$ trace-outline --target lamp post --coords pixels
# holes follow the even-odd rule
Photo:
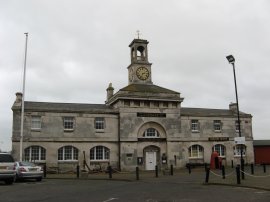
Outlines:
[[[234,78],[235,89],[236,99],[237,111],[237,115],[239,130],[239,137],[241,137],[241,129],[240,118],[239,107],[238,100],[237,85],[236,81],[235,66],[235,58],[231,55],[225,57],[227,58],[227,59],[230,64],[232,64],[233,68]],[[243,150],[243,146],[244,145],[240,144],[240,156],[241,154],[240,160],[241,166],[241,170],[244,171],[244,167]],[[242,179],[244,179],[244,174],[242,171]]]
[[[23,78],[23,89],[22,98],[21,115],[21,119],[20,136],[20,155],[19,157],[21,162],[23,159],[23,138],[24,122],[24,107],[25,91],[25,85],[26,71],[26,67],[27,51],[28,35],[28,33],[24,33],[26,37],[25,44],[25,48],[24,61]]]

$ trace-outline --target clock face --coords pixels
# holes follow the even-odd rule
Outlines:
[[[137,77],[142,80],[146,80],[149,76],[149,72],[147,68],[143,67],[139,67],[136,72]]]

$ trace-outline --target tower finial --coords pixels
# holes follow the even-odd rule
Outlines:
[[[137,38],[140,39],[140,35],[141,35],[139,30],[135,31],[137,32]]]

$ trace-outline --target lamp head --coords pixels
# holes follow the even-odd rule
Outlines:
[[[225,57],[227,58],[227,59],[230,64],[234,64],[235,62],[235,58],[231,55]]]

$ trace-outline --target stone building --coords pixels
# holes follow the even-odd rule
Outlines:
[[[228,109],[185,108],[180,106],[183,100],[180,93],[153,84],[151,64],[148,60],[148,40],[135,39],[129,44],[131,63],[127,68],[129,81],[128,85],[115,93],[111,83],[107,89],[107,98],[104,104],[83,104],[69,103],[35,102],[26,101],[25,105],[23,149],[23,156],[24,160],[40,163],[46,163],[48,167],[57,167],[61,170],[70,169],[75,169],[76,165],[82,165],[84,158],[91,169],[98,167],[104,168],[109,164],[121,170],[134,170],[136,166],[144,170],[153,170],[156,165],[163,167],[171,165],[178,168],[183,167],[188,163],[202,164],[209,163],[212,152],[217,151],[225,164],[230,165],[232,161],[238,164],[240,157],[240,145],[235,143],[235,137],[238,137],[238,128],[236,104],[230,104]],[[241,132],[245,139],[243,147],[243,156],[246,163],[254,163],[252,128],[252,115],[241,112]],[[16,93],[16,100],[12,106],[13,117],[12,149],[15,158],[19,159],[20,143],[20,124],[22,93]]]

